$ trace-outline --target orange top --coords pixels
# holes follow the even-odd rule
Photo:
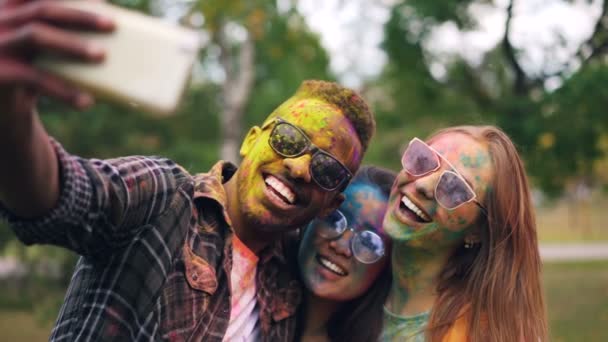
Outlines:
[[[443,342],[469,342],[469,326],[470,312],[464,308],[460,313],[458,317],[449,328],[441,340]],[[399,325],[396,326],[397,329],[390,329],[390,321],[396,318],[402,320],[403,318],[390,312],[385,308],[385,325],[381,341],[423,341],[425,333],[423,329],[415,333],[408,335],[403,335],[403,329],[399,330]],[[483,327],[487,324],[487,315],[483,314],[481,316],[481,323]],[[428,316],[424,318],[427,320],[424,324],[425,328],[428,323]],[[411,319],[416,316],[413,316],[408,319]],[[387,330],[387,322],[389,326]]]
[[[466,342],[468,339],[468,320],[466,319],[466,315],[462,315],[461,317],[457,319],[444,336],[441,342]]]
[[[469,327],[470,311],[467,310],[464,314],[465,310],[461,310],[459,317],[452,325],[448,330],[444,336],[441,342],[467,342],[469,338]],[[487,328],[488,322],[487,314],[482,313],[480,319],[481,329]]]

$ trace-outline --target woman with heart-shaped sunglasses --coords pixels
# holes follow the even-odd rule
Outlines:
[[[524,166],[513,143],[505,133],[493,126],[459,126],[441,130],[425,141],[415,138],[411,140],[401,159],[403,168],[393,185],[383,225],[384,231],[391,237],[393,244],[391,259],[393,279],[384,310],[384,325],[382,341],[547,341],[547,326],[543,295],[540,282],[541,261],[539,255],[534,213]]]

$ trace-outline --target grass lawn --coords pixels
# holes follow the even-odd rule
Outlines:
[[[554,263],[544,264],[544,284],[549,314],[551,341],[556,342],[601,342],[608,341],[608,261],[596,261],[592,262]],[[46,341],[52,325],[50,321],[42,323],[30,312],[13,308],[4,310],[0,309],[0,340],[17,342],[24,341]],[[57,294],[52,295],[61,300],[62,295]]]
[[[608,241],[608,197],[604,195],[599,194],[594,196],[591,201],[574,203],[565,200],[561,200],[549,206],[536,208],[539,239],[540,242],[563,242]]]
[[[23,341],[47,341],[52,327],[52,322],[42,323],[36,320],[34,315],[30,312],[24,311],[0,311],[0,339],[3,341],[12,341],[16,342]]]
[[[608,341],[608,261],[596,261],[581,263],[549,263],[544,265],[544,284],[547,302],[551,337],[551,341],[556,342],[570,341],[575,342],[581,341],[590,342]]]

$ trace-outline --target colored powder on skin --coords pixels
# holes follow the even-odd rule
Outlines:
[[[476,156],[472,157],[469,155],[461,155],[460,160],[463,166],[471,168],[479,168],[485,166],[489,159],[486,153],[479,151]]]
[[[344,116],[348,118],[353,125],[360,138],[365,151],[375,129],[375,123],[368,107],[363,99],[350,89],[338,87],[331,83],[322,81],[305,81],[294,95],[292,99],[314,98],[334,104],[338,108],[340,108]]]
[[[459,240],[463,238],[466,232],[465,230],[460,230],[454,231],[447,229],[442,229],[441,232],[443,234],[442,239],[444,241],[448,241],[450,242]]]

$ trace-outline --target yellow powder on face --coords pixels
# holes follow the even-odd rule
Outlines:
[[[363,99],[353,90],[343,87],[336,83],[316,80],[309,80],[303,82],[294,95],[278,107],[276,111],[271,114],[269,118],[275,117],[282,107],[298,101],[314,99],[322,101],[335,107],[348,119],[354,128],[364,150],[365,151],[375,131],[375,120],[373,114]]]

